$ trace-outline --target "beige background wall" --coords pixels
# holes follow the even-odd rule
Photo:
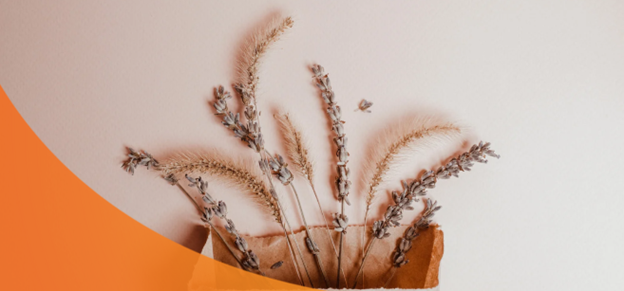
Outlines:
[[[386,128],[411,116],[440,116],[467,126],[466,141],[488,140],[503,157],[441,184],[431,193],[444,207],[437,219],[445,231],[446,252],[441,267],[441,289],[445,290],[580,290],[596,287],[612,291],[623,284],[624,253],[622,175],[624,136],[624,4],[620,1],[399,1],[307,1],[148,1],[0,1],[0,82],[18,110],[46,145],[81,179],[119,209],[166,237],[199,251],[205,235],[191,202],[151,172],[139,171],[133,178],[119,168],[126,146],[140,147],[163,159],[180,150],[215,149],[251,162],[254,156],[219,124],[209,108],[213,87],[234,81],[236,56],[246,36],[273,14],[293,15],[296,27],[268,54],[261,72],[259,99],[267,145],[280,150],[279,135],[271,114],[280,107],[290,112],[310,140],[311,152],[317,163],[317,186],[328,212],[337,210],[330,183],[331,157],[326,118],[306,66],[318,61],[327,68],[344,111],[355,184],[349,215],[355,223],[362,223],[363,205],[361,169],[377,136]],[[230,204],[231,212],[242,232],[255,235],[273,234],[280,230],[248,196],[213,182],[210,191]],[[420,169],[432,167],[462,146],[458,140],[414,158],[385,189],[400,189],[399,179],[412,177]],[[308,190],[302,190],[312,224],[321,223]],[[363,97],[374,102],[372,115],[352,111]],[[33,196],[33,206],[38,207],[36,195],[45,195],[45,184]],[[289,202],[289,213],[294,216],[295,206]]]

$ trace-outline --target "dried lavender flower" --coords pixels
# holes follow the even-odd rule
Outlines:
[[[413,201],[417,201],[418,200],[417,196],[423,196],[418,192],[414,192],[410,190],[415,189],[410,185],[409,185],[403,180],[403,190],[400,194],[394,190],[392,193],[393,200],[395,204],[388,207],[383,219],[375,222],[373,226],[373,233],[375,238],[380,239],[387,238],[389,235],[389,227],[395,227],[400,225],[400,221],[403,217],[403,209],[412,210],[413,208],[411,205]]]
[[[406,255],[409,250],[411,250],[413,240],[419,236],[421,230],[427,229],[431,223],[431,219],[440,208],[442,207],[437,205],[437,201],[433,201],[430,199],[426,199],[425,207],[420,217],[413,225],[406,229],[404,235],[400,240],[395,250],[391,256],[392,264],[392,269],[390,270],[390,274],[384,285],[384,289],[387,286],[396,273],[397,269],[403,266],[409,262]]]
[[[335,102],[335,95],[332,90],[331,83],[328,76],[324,71],[323,67],[319,65],[312,66],[312,70],[317,81],[316,85],[321,90],[321,94],[323,98],[328,105],[327,111],[332,123],[332,129],[336,135],[334,141],[337,147],[336,155],[338,158],[337,166],[338,178],[336,182],[338,190],[338,197],[340,201],[344,201],[349,205],[348,196],[351,183],[349,180],[349,170],[347,166],[349,159],[349,154],[346,148],[348,140],[345,134],[343,126],[344,122],[341,118],[341,109]]]
[[[207,223],[211,221],[212,217],[212,212],[210,208],[204,207],[204,211],[202,213],[202,221],[203,221]]]
[[[133,175],[135,170],[137,166],[145,166],[148,170],[152,167],[156,167],[159,166],[158,161],[153,158],[150,154],[144,151],[135,151],[131,148],[128,147],[128,159],[122,164],[122,168],[127,172]]]
[[[235,136],[245,143],[249,147],[258,152],[262,150],[264,144],[259,124],[257,118],[259,116],[254,103],[245,104],[245,116],[248,120],[246,125],[242,123],[239,112],[235,114],[228,109],[227,100],[231,98],[231,94],[225,90],[223,86],[220,86],[215,89],[215,95],[216,101],[212,104],[216,111],[215,115],[222,116],[222,124],[233,132]]]
[[[348,218],[346,215],[338,213],[333,213],[334,220],[332,221],[334,226],[334,230],[343,234],[346,234],[348,225]]]
[[[403,133],[403,129],[400,135],[384,148],[382,152],[379,152],[379,157],[372,168],[368,180],[368,192],[366,196],[366,207],[364,219],[366,226],[368,222],[369,211],[373,203],[380,185],[387,180],[391,169],[394,166],[401,160],[401,156],[409,149],[415,149],[416,147],[429,144],[422,139],[433,140],[445,140],[457,135],[462,131],[459,127],[453,124],[439,124],[429,125],[427,121],[418,120],[417,124],[409,125]],[[363,245],[365,238],[364,231],[361,238]]]
[[[284,263],[283,261],[279,261],[275,263],[269,268],[273,270],[276,269],[280,268],[283,264]]]
[[[176,185],[178,182],[178,181],[177,177],[173,174],[169,173],[171,174],[164,175],[163,178],[164,179],[172,185]]]
[[[351,205],[348,197],[351,183],[349,180],[349,170],[347,166],[349,159],[349,154],[346,147],[348,141],[343,127],[344,122],[341,118],[341,109],[335,102],[335,94],[332,89],[331,82],[328,76],[321,65],[316,64],[311,67],[317,86],[321,91],[321,96],[328,106],[327,111],[332,123],[332,129],[336,136],[334,140],[337,147],[336,155],[338,159],[337,166],[337,170],[338,176],[336,180],[336,187],[338,191],[338,199],[341,203],[341,212],[334,214],[334,222],[335,230],[340,232],[337,284],[337,288],[340,288],[340,276],[342,260],[343,246],[343,238],[348,226],[348,218],[344,213],[345,203]]]
[[[373,237],[368,249],[361,262],[360,269],[356,275],[356,283],[366,261],[367,256],[374,241],[388,237],[389,228],[398,226],[404,209],[412,210],[411,201],[418,201],[418,197],[426,195],[426,191],[435,187],[438,177],[445,180],[451,176],[457,177],[460,171],[469,171],[474,162],[487,163],[486,155],[498,158],[500,157],[490,147],[490,143],[481,143],[473,145],[469,151],[462,154],[435,170],[426,171],[420,178],[413,181],[409,184],[402,182],[404,190],[400,195],[393,191],[393,202],[396,204],[388,207],[383,219],[375,222],[373,226]],[[433,213],[441,207],[427,204],[433,209]],[[430,216],[422,216],[426,219],[434,215],[431,212]],[[432,203],[429,199],[427,203]],[[423,222],[429,223],[428,220]]]
[[[178,180],[173,173],[168,173],[163,178],[169,182],[174,186],[177,186],[195,205],[201,213],[201,219],[204,223],[208,224],[214,233],[216,233],[219,238],[223,243],[231,254],[242,268],[247,269],[245,264],[240,260],[228,243],[221,234],[218,229],[216,229],[212,223],[213,212],[212,208],[209,208],[204,206],[202,207],[193,196],[188,193],[180,184]],[[207,182],[202,181],[200,177],[196,179],[186,176],[185,176],[188,181],[191,182],[191,186],[194,186],[201,190],[206,193]],[[204,201],[215,201],[210,197],[209,199],[205,198],[210,195],[205,195],[202,197]]]
[[[309,238],[311,237],[306,237],[305,240],[306,244],[308,248],[311,253],[315,253],[315,254],[320,252],[320,251],[317,244],[311,239]]]
[[[214,229],[214,227],[211,223],[211,219],[213,215],[225,221],[226,223],[226,229],[234,238],[236,247],[243,253],[242,265],[244,269],[248,270],[259,271],[259,261],[257,256],[252,251],[248,249],[248,245],[245,239],[240,236],[232,220],[227,218],[227,206],[225,202],[221,201],[217,201],[207,192],[208,182],[203,180],[201,177],[195,178],[186,175],[187,180],[190,182],[189,187],[195,187],[202,196],[202,200],[205,201],[208,207],[204,207],[204,211],[202,215],[202,220],[210,224]]]
[[[275,156],[271,158],[269,154],[268,165],[272,172],[283,185],[288,186],[294,178],[292,174],[288,168],[288,164],[284,160],[282,156],[276,153]]]
[[[373,103],[368,101],[364,99],[362,99],[362,100],[359,104],[357,109],[354,111],[361,111],[369,113],[371,113],[371,110],[367,110],[371,107],[372,107]]]
[[[406,253],[410,250],[412,246],[412,242],[415,238],[419,236],[419,231],[426,229],[430,226],[431,222],[431,218],[435,215],[435,213],[441,209],[441,206],[437,205],[437,201],[433,201],[432,199],[423,199],[426,201],[425,206],[423,212],[417,221],[405,231],[404,235],[400,241],[393,255],[393,266],[398,268],[408,263],[410,261],[405,259]]]

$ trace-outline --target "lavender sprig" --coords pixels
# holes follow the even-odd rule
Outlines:
[[[323,67],[317,64],[312,66],[312,71],[317,82],[316,85],[321,91],[321,96],[328,106],[327,112],[332,122],[332,129],[336,135],[334,141],[337,147],[336,157],[338,157],[337,168],[338,176],[336,180],[336,185],[338,192],[338,199],[341,203],[341,212],[334,214],[334,230],[340,232],[339,254],[338,263],[337,288],[340,288],[340,277],[342,260],[343,246],[343,240],[348,228],[348,219],[344,212],[345,204],[350,205],[348,197],[351,184],[349,180],[349,170],[347,166],[349,159],[349,154],[346,147],[348,139],[345,134],[343,123],[345,122],[341,118],[342,115],[340,107],[335,102],[335,95],[332,89],[331,82]]]
[[[268,165],[273,173],[282,184],[286,186],[290,185],[294,177],[291,172],[288,168],[288,164],[286,163],[281,155],[277,154],[273,157],[272,157],[267,153],[269,157],[268,160]]]
[[[367,101],[366,99],[362,99],[358,106],[358,108],[353,111],[362,111],[367,113],[371,113],[371,110],[368,109],[373,106],[373,102]]]
[[[208,224],[211,230],[215,232],[219,238],[240,266],[245,270],[249,270],[245,263],[240,260],[232,248],[219,231],[212,223],[211,220],[213,215],[213,211],[206,207],[202,208],[195,198],[186,191],[179,182],[177,178],[174,174],[170,173],[162,178],[171,184],[171,185],[176,186],[194,203],[198,210],[201,214],[201,220]],[[207,188],[207,182],[202,182],[203,186],[200,187],[204,189],[199,191],[205,192]]]
[[[236,247],[242,252],[244,256],[241,263],[244,269],[260,272],[259,267],[259,260],[256,254],[252,250],[248,249],[248,245],[245,239],[241,237],[237,230],[233,221],[227,218],[227,206],[225,202],[221,201],[217,201],[207,192],[208,182],[201,179],[201,177],[195,178],[185,175],[186,179],[190,182],[188,187],[194,187],[199,191],[202,196],[202,200],[210,207],[204,207],[204,211],[202,213],[202,220],[212,226],[211,220],[214,215],[226,222],[226,230],[234,237]]]
[[[144,151],[135,151],[131,148],[127,148],[128,152],[128,159],[121,165],[124,170],[134,176],[135,169],[139,166],[146,166],[149,171],[150,167],[155,167],[159,166],[158,161],[153,158],[150,154]]]
[[[435,214],[435,213],[441,209],[441,206],[437,205],[437,201],[433,201],[432,199],[425,199],[425,208],[422,214],[418,220],[411,226],[407,228],[403,236],[398,244],[394,254],[392,263],[394,267],[399,268],[408,263],[410,261],[406,259],[406,253],[410,250],[412,246],[412,242],[415,238],[419,236],[420,231],[428,229],[431,223],[432,223],[431,219]]]
[[[453,176],[457,178],[460,171],[470,171],[475,162],[480,163],[487,163],[486,156],[501,158],[490,147],[490,143],[481,142],[472,146],[470,150],[452,159],[445,165],[440,167],[436,170],[427,171],[419,178],[408,184],[402,181],[404,189],[400,196],[396,191],[392,193],[394,205],[389,205],[383,219],[376,221],[373,225],[373,236],[360,264],[360,267],[356,275],[354,288],[356,287],[359,276],[363,269],[369,253],[375,241],[379,239],[390,237],[389,228],[398,226],[403,216],[403,209],[412,210],[411,203],[417,201],[419,196],[423,196],[427,194],[427,189],[431,189],[435,188],[438,179],[447,179]]]
[[[357,285],[357,280],[362,271],[369,254],[376,240],[384,239],[390,237],[390,228],[400,226],[400,221],[403,217],[403,210],[413,210],[412,203],[418,201],[420,196],[425,196],[425,187],[421,185],[422,181],[428,180],[428,176],[423,176],[420,181],[415,181],[408,185],[408,183],[402,180],[403,190],[400,194],[393,190],[392,194],[394,205],[390,205],[385,212],[383,219],[374,222],[372,232],[373,230],[373,236],[364,255],[357,274],[356,275],[354,289]]]
[[[222,117],[223,119],[221,123],[227,128],[233,131],[236,137],[241,139],[249,147],[259,153],[264,147],[264,143],[257,118],[259,115],[254,102],[249,101],[250,97],[240,97],[244,102],[246,107],[245,112],[245,116],[247,120],[247,125],[242,123],[239,112],[235,114],[228,109],[227,100],[232,98],[230,92],[226,91],[223,86],[220,86],[214,90],[217,101],[213,103],[216,112],[215,114]],[[240,87],[241,96],[243,96],[242,89]]]
[[[433,201],[432,199],[426,199],[425,207],[422,214],[416,222],[405,231],[404,235],[399,242],[392,256],[392,263],[393,267],[390,275],[384,284],[384,288],[386,287],[394,276],[397,269],[410,262],[406,257],[407,252],[412,249],[412,241],[419,236],[421,231],[428,229],[432,221],[431,220],[435,213],[441,209],[441,206],[437,205],[437,201]]]

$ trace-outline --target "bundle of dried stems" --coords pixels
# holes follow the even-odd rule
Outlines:
[[[295,198],[306,233],[303,243],[314,257],[318,273],[326,287],[332,287],[320,255],[321,251],[310,230],[298,192],[293,182],[295,177],[282,155],[268,150],[265,145],[260,123],[260,111],[257,104],[257,94],[259,63],[272,44],[293,24],[292,18],[288,17],[274,22],[266,29],[259,31],[249,42],[239,68],[239,78],[233,87],[243,106],[242,113],[229,110],[228,103],[233,96],[222,86],[215,88],[214,114],[221,118],[221,123],[258,155],[257,164],[264,177],[257,176],[253,170],[216,154],[180,154],[162,165],[146,152],[129,149],[128,158],[121,166],[132,175],[137,167],[142,166],[160,171],[168,182],[179,187],[196,205],[203,221],[213,230],[242,268],[263,275],[257,255],[252,251],[227,214],[227,205],[222,201],[217,201],[207,191],[208,183],[200,177],[194,178],[188,174],[202,173],[231,182],[240,189],[254,194],[282,228],[292,265],[301,285],[306,286],[300,264],[304,270],[310,287],[315,287],[309,270],[306,264],[298,241],[293,241],[294,233],[272,179],[279,181]],[[485,155],[499,157],[490,148],[490,144],[481,142],[436,170],[427,171],[412,182],[402,182],[403,191],[392,191],[393,205],[389,205],[382,219],[375,221],[372,228],[372,237],[366,245],[362,236],[362,257],[352,287],[356,288],[368,256],[376,240],[385,239],[390,236],[389,228],[400,225],[404,211],[414,209],[412,204],[427,194],[427,189],[434,188],[439,179],[446,179],[472,167],[475,162],[486,163]],[[315,65],[311,68],[322,97],[326,104],[336,149],[336,198],[340,205],[340,212],[333,214],[333,230],[339,232],[338,248],[331,234],[328,221],[324,220],[326,237],[333,249],[337,263],[336,287],[341,287],[341,277],[345,282],[342,286],[348,286],[347,278],[343,269],[343,239],[349,226],[349,220],[345,214],[345,205],[350,205],[349,197],[351,186],[348,167],[349,155],[341,109],[336,103],[336,97],[329,78],[321,65]],[[390,172],[405,151],[429,138],[442,140],[458,135],[461,131],[458,126],[451,124],[421,125],[410,128],[401,134],[391,139],[379,155],[369,176],[365,205],[365,228],[370,208],[381,184],[388,180]],[[287,155],[295,169],[307,182],[317,202],[320,215],[326,218],[314,182],[314,169],[312,159],[300,129],[296,127],[288,114],[273,115],[282,127]],[[387,255],[393,266],[386,283],[392,279],[396,270],[408,262],[405,258],[420,230],[429,227],[433,214],[441,208],[432,199],[426,199],[425,209],[419,219],[407,230],[392,254]],[[203,203],[199,203],[179,182],[178,175],[184,175],[193,187],[200,193]],[[227,231],[234,241],[229,243],[212,222],[213,216],[223,220]],[[372,102],[364,100],[359,104],[359,110],[369,112]],[[279,261],[270,268],[279,268],[285,262]]]

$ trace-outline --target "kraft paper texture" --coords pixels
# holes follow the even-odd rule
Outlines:
[[[407,254],[409,263],[398,269],[386,288],[417,289],[425,289],[438,287],[438,272],[443,252],[443,232],[437,225],[433,225],[414,240],[412,248]],[[252,250],[258,255],[261,264],[260,269],[269,277],[299,285],[299,280],[291,259],[288,247],[284,235],[263,237],[252,237],[244,236]],[[364,278],[360,277],[357,289],[364,288],[368,289],[381,288],[390,276],[391,264],[391,254],[396,247],[398,241],[408,226],[399,226],[391,230],[391,235],[388,239],[377,240],[367,260],[364,270]],[[359,226],[350,226],[344,241],[343,260],[343,268],[351,289],[362,256],[361,238],[363,227]],[[324,228],[312,228],[311,232],[321,251],[321,258],[331,287],[335,287],[337,271],[337,259]],[[315,288],[327,288],[319,273],[314,257],[308,250],[304,242],[305,231],[297,231],[292,239],[298,243],[302,253]],[[212,253],[214,259],[236,267],[240,267],[216,235],[211,235],[212,240],[208,242],[202,253],[206,255]],[[299,263],[306,286],[310,285],[300,260]],[[338,248],[339,233],[331,231],[330,233]],[[281,267],[273,270],[269,268],[278,261],[284,262]],[[345,288],[344,283],[344,276],[341,280],[341,288]],[[371,238],[367,235],[367,241]],[[221,230],[225,234],[225,230]]]

